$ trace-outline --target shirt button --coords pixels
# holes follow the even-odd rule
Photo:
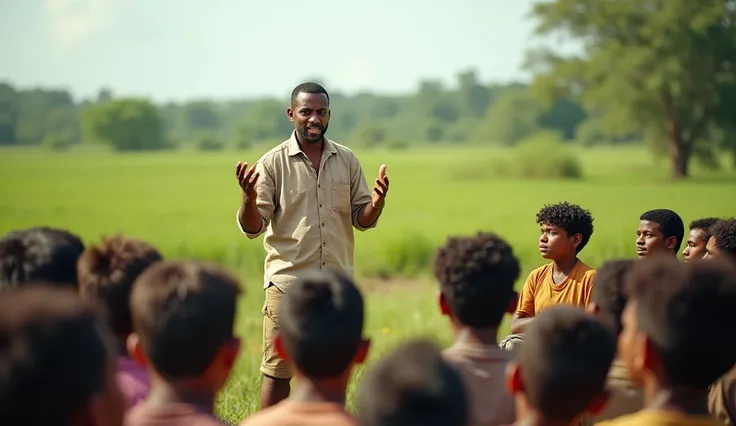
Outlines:
[[[319,183],[318,186],[319,189],[321,187]]]
[[[321,245],[326,246],[326,242],[322,242],[324,243]]]
[[[321,208],[324,206],[321,204],[319,204],[319,207]]]
[[[322,266],[325,266],[327,264],[324,262],[322,262]]]
[[[320,225],[323,227],[326,225],[323,223]]]

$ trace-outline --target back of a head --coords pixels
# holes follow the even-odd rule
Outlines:
[[[607,375],[615,354],[615,338],[609,329],[599,320],[585,312],[582,308],[566,306],[554,306],[540,313],[527,328],[524,343],[520,348],[518,360],[521,370],[521,378],[528,402],[547,419],[561,421],[570,421],[583,413],[604,389]]]
[[[134,280],[147,268],[163,258],[160,252],[154,247],[145,242],[135,239],[118,236],[103,238],[100,244],[88,247],[78,260],[78,278],[80,291],[83,297],[89,300],[99,301],[107,309],[109,317],[109,323],[113,332],[120,337],[126,337],[132,330],[132,326],[130,314],[130,295]]]
[[[436,345],[427,341],[419,340],[405,343],[377,362],[366,375],[361,383],[358,398],[358,418],[362,426],[465,426],[469,418],[468,410],[469,404],[461,377],[457,371],[443,360],[440,350]]]
[[[499,325],[514,295],[514,284],[520,273],[520,265],[510,245],[496,234],[490,233],[479,233],[472,237],[451,237],[443,247],[438,250],[434,265],[434,272],[446,300],[452,309],[454,315],[460,322],[469,327],[480,328],[494,327]]]
[[[234,337],[233,332],[236,313],[237,297],[240,293],[239,281],[217,266],[197,261],[159,261],[145,270],[134,283],[131,298],[131,310],[134,332],[138,334],[142,347],[155,371],[168,380],[200,376],[210,365],[223,345]]]
[[[92,397],[103,392],[106,385],[106,372],[110,362],[109,343],[95,311],[72,290],[34,283],[34,285],[6,292],[0,298],[0,386],[0,424],[47,425],[55,424],[60,425],[71,424],[72,418],[82,410],[86,409]],[[120,415],[123,409],[121,400]]]
[[[636,262],[631,259],[616,259],[605,261],[603,264],[596,272],[595,284],[592,290],[591,300],[599,309],[598,315],[606,324],[610,326],[616,335],[620,333],[622,326],[621,316],[627,303],[626,284],[626,275]]]
[[[335,377],[345,372],[354,358],[363,338],[364,304],[362,295],[351,279],[344,274],[330,270],[308,272],[290,286],[281,303],[280,314],[280,332],[287,353],[301,373],[312,379]]]
[[[728,256],[733,260],[736,260],[736,218],[725,219],[720,220],[713,225],[709,229],[711,236],[715,237],[715,245],[719,251]]]
[[[637,326],[640,331],[647,335],[659,353],[668,381],[671,385],[703,390],[728,371],[736,362],[736,340],[728,338],[736,327],[736,266],[730,261],[722,259],[684,264],[670,258],[661,256],[636,263],[628,275],[629,302],[634,302]]]
[[[643,213],[640,217],[640,220],[644,220],[656,223],[660,226],[660,230],[665,238],[675,237],[677,241],[677,245],[672,249],[675,253],[679,252],[685,233],[684,223],[679,215],[674,211],[667,209],[654,209]]]
[[[76,264],[84,249],[84,245],[80,238],[64,230],[45,227],[36,227],[29,229],[14,231],[7,234],[0,239],[0,291],[21,286],[30,282],[44,282],[48,284],[67,286],[76,288],[77,282]]]

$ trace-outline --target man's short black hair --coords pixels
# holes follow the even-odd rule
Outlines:
[[[432,343],[424,340],[416,340],[405,343],[377,362],[362,381],[358,395],[358,418],[362,426],[393,426],[416,425],[430,426],[465,425],[469,418],[468,411],[468,397],[460,375],[454,368],[444,361],[439,348]]]
[[[579,233],[582,237],[581,241],[576,250],[577,254],[586,246],[590,239],[594,230],[593,223],[594,220],[590,211],[585,209],[578,205],[565,202],[556,204],[546,205],[537,213],[537,224],[542,225],[546,224],[556,226],[566,231],[569,237]]]
[[[710,229],[714,224],[722,219],[715,217],[709,217],[693,220],[689,225],[689,230],[693,230],[695,229],[702,230],[704,234],[702,239],[707,243],[711,236]]]
[[[705,390],[715,381],[733,367],[736,362],[736,340],[729,338],[736,329],[736,267],[731,261],[715,258],[706,262],[680,263],[673,257],[658,257],[637,262],[628,274],[628,289],[630,301],[635,301],[638,329],[649,337],[659,353],[669,385]]]
[[[615,259],[606,261],[597,270],[595,280],[595,284],[592,290],[591,301],[595,303],[600,309],[599,316],[606,324],[610,326],[616,335],[620,334],[622,327],[621,317],[628,299],[626,292],[626,275],[631,268],[636,262],[632,259]]]
[[[317,83],[313,82],[305,82],[296,86],[292,91],[290,100],[292,105],[294,105],[298,96],[300,93],[317,94],[324,94],[327,98],[329,104],[330,99],[329,95],[326,90],[323,86]]]
[[[526,396],[531,406],[535,408],[546,418],[551,420],[570,421],[586,410],[594,400],[604,389],[608,372],[615,355],[615,339],[610,330],[601,321],[585,312],[583,308],[566,306],[553,306],[539,314],[527,328],[524,343],[520,348],[518,361],[521,369],[521,378]]]
[[[496,234],[480,232],[473,237],[450,237],[444,247],[438,250],[434,265],[435,275],[440,284],[440,288],[457,319],[466,326],[477,328],[484,328],[499,325],[509,305],[513,301],[514,285],[520,274],[520,265],[510,245]]]
[[[9,290],[0,296],[0,390],[0,425],[20,424],[35,425],[50,424],[71,424],[74,415],[88,406],[92,397],[105,389],[106,371],[111,361],[109,336],[105,335],[97,313],[91,306],[83,301],[73,289],[58,287],[54,284],[35,283],[21,288]]]
[[[234,325],[237,308],[237,297],[240,293],[240,285],[237,279],[225,270],[209,263],[198,261],[168,261],[163,260],[155,263],[138,276],[133,286],[131,297],[131,313],[134,332],[139,335],[142,348],[154,370],[167,380],[198,377],[205,372],[223,346],[234,338]]]
[[[77,262],[85,247],[81,239],[77,236],[65,230],[46,227],[35,227],[28,229],[11,231],[0,239],[0,291],[20,286],[29,282],[41,282],[73,287],[77,287]]]
[[[732,257],[736,258],[736,218],[731,218],[720,220],[710,228],[711,236],[715,237],[715,244],[718,249],[726,254],[730,255]]]
[[[680,216],[674,211],[667,209],[654,209],[643,213],[640,217],[640,220],[645,220],[657,223],[659,226],[664,238],[675,237],[678,244],[672,249],[675,253],[679,252],[684,236],[684,224]]]
[[[298,369],[306,376],[312,379],[321,379],[339,376],[350,366],[363,339],[364,311],[364,302],[361,293],[349,277],[334,270],[315,270],[307,272],[291,285],[283,297],[280,309],[280,333],[287,353]]]

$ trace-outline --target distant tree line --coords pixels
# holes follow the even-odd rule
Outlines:
[[[348,96],[332,91],[332,115],[329,136],[352,146],[401,148],[416,145],[448,144],[513,145],[539,134],[554,134],[556,138],[585,145],[645,142],[670,158],[673,179],[687,177],[690,160],[695,157],[716,168],[719,152],[733,152],[736,166],[736,0],[642,0],[638,2],[611,2],[607,0],[557,0],[537,2],[533,9],[539,35],[559,34],[583,42],[583,54],[564,57],[549,49],[534,49],[529,52],[527,66],[536,75],[532,85],[519,84],[497,85],[480,81],[473,69],[459,73],[450,87],[433,80],[419,81],[417,92],[393,97],[369,92]],[[42,145],[59,150],[81,142],[104,143],[118,150],[170,149],[185,146],[211,151],[228,147],[242,149],[262,142],[283,140],[292,128],[285,116],[287,97],[220,102],[204,99],[177,104],[152,105],[147,99],[116,98],[109,89],[101,89],[95,99],[75,100],[66,89],[17,88],[8,83],[0,83],[0,145]]]

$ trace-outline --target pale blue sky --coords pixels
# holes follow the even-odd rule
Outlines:
[[[389,93],[413,91],[422,77],[453,83],[458,71],[474,67],[483,81],[504,82],[529,78],[521,68],[525,50],[532,41],[533,22],[526,16],[533,0],[323,0],[315,2],[279,0],[0,0],[0,79],[25,87],[38,85],[70,88],[75,97],[94,95],[101,86],[109,86],[116,95],[145,95],[158,101],[194,99],[202,97],[227,99],[269,95],[286,97],[295,84],[311,76],[322,76],[330,89],[351,93],[363,89]]]

